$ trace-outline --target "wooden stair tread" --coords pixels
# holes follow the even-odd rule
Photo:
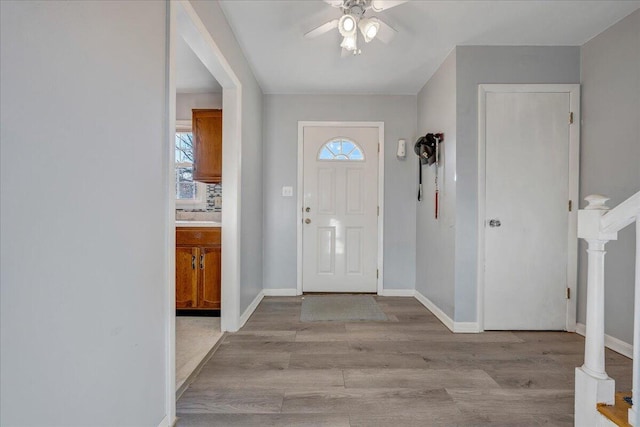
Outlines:
[[[628,421],[628,410],[632,407],[624,399],[624,397],[631,396],[631,392],[619,392],[615,394],[615,405],[607,405],[600,402],[597,406],[599,412],[617,425],[623,427],[631,427]]]

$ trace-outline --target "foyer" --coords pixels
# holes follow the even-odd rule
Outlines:
[[[227,334],[219,348],[177,403],[178,426],[391,426],[540,426],[573,426],[574,398],[574,369],[584,362],[584,337],[573,333],[559,332],[485,332],[481,334],[453,334],[413,297],[374,297],[390,321],[384,322],[324,322],[302,323],[300,319],[302,297],[265,297],[241,331]],[[607,373],[616,379],[616,390],[631,390],[632,361],[606,348]]]

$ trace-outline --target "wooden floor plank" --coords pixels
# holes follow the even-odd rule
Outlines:
[[[477,334],[453,334],[431,313],[413,298],[375,296],[376,301],[388,318],[389,322],[300,322],[302,297],[265,297],[241,331],[227,335],[216,352],[177,404],[178,426],[368,426],[573,426],[574,369],[584,362],[584,338],[576,334],[560,332],[488,332]],[[607,371],[616,381],[616,389],[630,389],[632,364],[628,357],[606,350]]]
[[[344,369],[344,380],[346,388],[428,388],[432,389],[443,388],[454,388],[491,389],[500,387],[486,372],[478,369],[468,370],[458,370],[444,369],[440,370],[428,369]]]

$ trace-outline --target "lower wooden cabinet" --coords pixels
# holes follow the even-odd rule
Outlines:
[[[221,293],[221,255],[220,228],[207,228],[185,227],[176,229],[176,309],[220,309]]]

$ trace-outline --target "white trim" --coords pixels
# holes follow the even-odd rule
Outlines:
[[[454,327],[453,332],[458,333],[480,333],[481,331],[478,323],[476,322],[454,322]]]
[[[165,183],[166,215],[165,298],[165,337],[166,341],[165,388],[166,425],[174,425],[176,417],[175,350],[175,230],[175,142],[176,120],[175,49],[176,38],[181,36],[223,88],[223,101],[225,108],[223,123],[223,175],[225,179],[225,190],[223,197],[225,212],[222,222],[222,274],[221,331],[236,331],[240,322],[240,251],[241,189],[240,184],[241,170],[242,88],[239,80],[188,0],[167,1],[167,91],[166,130],[167,152],[163,160],[168,171]]]
[[[168,1],[166,7],[167,30],[169,35],[167,39],[166,90],[166,132],[165,139],[168,143],[163,159],[166,163],[165,192],[166,207],[165,218],[165,279],[164,300],[166,304],[164,308],[165,316],[164,320],[165,334],[165,407],[166,415],[161,421],[158,427],[165,427],[172,426],[176,420],[176,366],[175,355],[176,351],[175,332],[175,213],[176,206],[175,181],[175,142],[176,120],[175,45],[177,32],[176,17],[176,9]]]
[[[175,121],[176,125],[176,132],[191,132],[192,130],[192,120],[177,120]]]
[[[303,167],[304,127],[377,127],[380,148],[378,155],[378,204],[379,208],[378,223],[378,244],[377,267],[378,271],[377,286],[377,292],[380,296],[384,291],[383,284],[384,273],[383,269],[384,263],[384,255],[383,251],[384,245],[384,155],[384,122],[378,121],[298,121],[298,155],[297,196],[297,294],[301,295],[303,291],[302,286],[303,274],[302,270],[303,260],[303,251],[302,230],[303,192],[304,172]]]
[[[264,297],[265,296],[263,291],[260,291],[254,299],[249,305],[240,318],[239,325],[238,329],[242,327],[248,320]]]
[[[263,292],[264,296],[297,296],[298,292],[296,288],[277,288],[279,289],[271,288],[265,288],[267,289],[263,289]]]
[[[416,293],[416,291],[412,289],[383,289],[379,294],[380,296],[395,297],[415,297]]]
[[[568,214],[568,237],[567,285],[570,289],[572,297],[567,301],[565,327],[567,331],[575,331],[576,324],[577,302],[577,227],[579,167],[580,119],[580,84],[478,84],[478,160],[477,241],[476,279],[477,283],[477,323],[480,331],[484,330],[484,285],[485,235],[486,162],[485,119],[485,98],[487,92],[562,93],[570,93],[570,110],[574,115],[573,124],[569,126],[569,186],[568,190],[569,198],[573,203],[573,209]]]
[[[618,353],[631,359],[633,359],[633,345],[625,342],[619,339],[609,335],[605,334],[605,346],[610,349]],[[576,323],[575,333],[585,337],[586,329],[585,324],[581,323]]]
[[[423,305],[443,323],[449,330],[454,331],[454,321],[428,298],[418,291],[416,289],[415,294],[416,299]]]
[[[158,427],[172,427],[174,423],[170,421],[170,419],[169,415],[168,415],[164,417],[159,424]]]
[[[223,174],[225,189],[222,196],[225,210],[222,220],[222,252],[221,331],[238,331],[240,322],[240,272],[241,200],[241,154],[242,132],[242,84],[188,0],[175,1],[177,8],[177,22],[183,39],[223,88],[223,103],[224,107],[223,124]]]
[[[418,291],[414,291],[416,299],[441,321],[451,332],[458,333],[477,333],[481,332],[478,322],[456,322],[445,313],[434,303],[428,298]]]

